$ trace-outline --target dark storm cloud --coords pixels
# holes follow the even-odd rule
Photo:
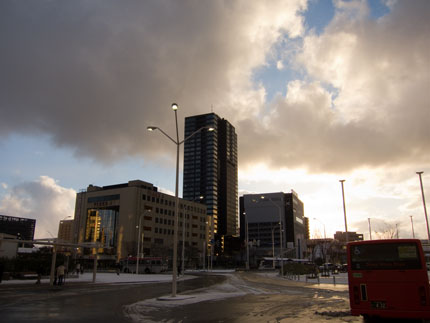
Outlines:
[[[242,64],[246,75],[260,54],[258,46],[240,37],[247,33],[247,27],[259,5],[247,5],[243,2],[143,1],[1,1],[0,6],[0,37],[1,41],[0,62],[0,110],[2,114],[0,121],[0,135],[4,137],[13,133],[45,133],[50,135],[55,144],[74,148],[78,155],[86,155],[107,162],[123,155],[140,154],[144,151],[156,151],[160,149],[155,140],[145,137],[146,125],[153,124],[169,129],[174,128],[174,118],[170,108],[171,102],[179,102],[182,108],[181,116],[210,112],[211,103],[221,110],[227,106],[219,104],[230,94],[234,70]],[[249,56],[242,58],[244,52]]]
[[[265,102],[264,89],[252,83],[252,70],[266,63],[266,57],[283,33],[293,37],[303,36],[301,12],[306,8],[306,1],[272,1],[266,4],[246,1],[10,1],[0,1],[0,139],[16,133],[32,135],[49,134],[54,144],[74,149],[78,156],[88,156],[104,163],[114,162],[122,156],[138,155],[148,159],[169,149],[168,143],[160,145],[160,137],[146,135],[146,125],[158,125],[171,134],[174,129],[174,117],[170,109],[172,101],[181,104],[179,124],[185,116],[209,112],[213,104],[214,111],[234,123],[239,136],[239,159],[243,167],[263,160],[277,167],[304,167],[316,171],[346,170],[364,166],[430,161],[429,104],[429,23],[425,13],[430,8],[427,1],[398,2],[391,13],[376,22],[358,14],[352,17],[342,14],[348,9],[342,8],[322,35],[310,34],[303,38],[303,47],[296,58],[297,68],[307,72],[307,79],[289,83],[286,98],[278,98],[269,104]],[[329,92],[326,88],[335,88],[337,92]],[[271,111],[265,117],[263,111]]]

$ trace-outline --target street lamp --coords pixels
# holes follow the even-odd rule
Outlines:
[[[183,274],[185,274],[185,267],[184,263],[185,257],[185,230],[186,232],[185,220],[186,216],[184,211],[183,218],[183,233],[182,250],[182,262],[181,269]],[[201,200],[203,200],[204,196],[199,196],[199,197],[194,199],[194,201]]]
[[[270,199],[266,199],[270,202],[275,206],[278,208],[279,213],[279,217],[280,223],[279,221],[280,229],[280,247],[281,265],[281,277],[285,276],[284,275],[283,266],[283,247],[282,230],[283,232],[282,223],[282,216],[281,207],[275,203],[274,203],[272,199],[268,198]],[[265,200],[265,196],[261,196],[261,199]]]
[[[273,227],[272,228],[272,257],[273,259],[272,264],[272,268],[275,269],[275,258],[274,237],[274,231],[277,227],[275,226]]]
[[[371,218],[368,218],[368,224],[369,230],[370,240],[372,240],[372,236],[371,225]]]
[[[214,128],[207,126],[202,127],[197,130],[187,137],[181,141],[179,141],[179,134],[177,116],[178,104],[174,103],[170,106],[175,113],[176,135],[176,140],[170,136],[160,128],[155,126],[148,126],[147,129],[149,131],[153,131],[158,130],[164,135],[172,141],[176,146],[176,171],[175,194],[175,215],[174,232],[173,255],[173,263],[172,286],[172,297],[176,297],[177,289],[177,256],[178,234],[179,208],[179,198],[178,194],[179,178],[179,151],[180,145],[193,136],[204,129],[208,129],[208,130],[213,132]],[[183,237],[185,237],[185,232],[183,232]]]
[[[248,226],[248,221],[246,212],[243,212],[243,213],[245,217],[245,231],[246,249],[246,270],[249,270],[249,243]]]
[[[326,228],[324,223],[316,218],[313,219],[319,222],[323,225],[324,231],[324,239],[326,239]]]
[[[140,215],[139,219],[138,234],[137,245],[137,249],[136,270],[136,274],[139,274],[139,267],[140,253],[141,237],[141,220],[144,215],[144,213]],[[150,210],[147,211],[150,212]]]
[[[347,222],[346,211],[345,203],[344,190],[344,184],[345,180],[340,180],[341,185],[342,189],[343,206],[344,214],[345,229],[346,237],[346,243],[350,242],[349,241],[348,236]]]
[[[426,225],[428,236],[428,240],[430,244],[430,232],[429,228],[427,212],[426,208],[425,197],[423,188],[422,177],[423,171],[419,171],[421,172],[417,172],[415,173],[419,175],[421,190],[423,203],[425,216],[426,220]]]

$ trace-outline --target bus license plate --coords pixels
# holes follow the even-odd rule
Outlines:
[[[386,309],[386,302],[384,301],[372,301],[371,303],[371,307],[374,309]]]

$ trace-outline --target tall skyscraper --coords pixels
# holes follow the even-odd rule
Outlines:
[[[208,224],[211,228],[209,235],[209,240],[214,240],[218,251],[222,251],[224,236],[238,236],[238,172],[237,137],[234,127],[226,120],[213,113],[188,117],[185,120],[185,138],[202,127],[211,126],[215,131],[201,131],[186,141],[184,145],[184,161],[183,194],[184,200],[197,201],[206,205],[208,214],[213,222]]]

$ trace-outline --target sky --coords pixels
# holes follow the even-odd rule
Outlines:
[[[418,172],[423,171],[424,193],[430,192],[430,38],[430,1],[350,0],[201,1],[78,0],[66,2],[57,0],[28,2],[5,0],[0,3],[0,214],[37,219],[35,238],[57,236],[59,220],[73,217],[76,193],[91,184],[103,186],[139,179],[155,184],[162,192],[173,193],[175,184],[175,146],[160,133],[148,133],[145,127],[155,125],[174,136],[175,124],[172,102],[178,103],[179,130],[182,137],[184,117],[213,111],[234,125],[238,136],[239,194],[296,191],[303,202],[312,237],[323,237],[324,227],[328,238],[345,229],[340,180],[344,179],[345,198],[348,230],[361,232],[369,239],[369,217],[373,239],[388,237],[397,227],[400,238],[412,237],[412,218],[416,238],[428,238]]]

